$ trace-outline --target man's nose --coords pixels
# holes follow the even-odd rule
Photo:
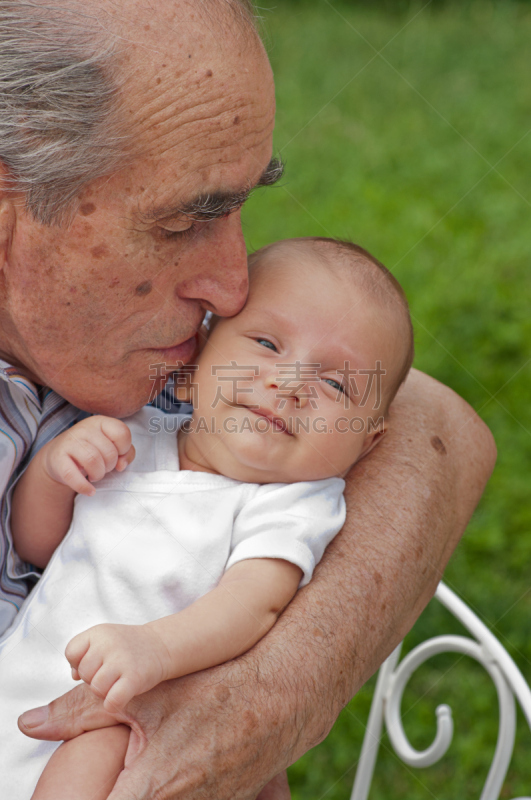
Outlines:
[[[192,266],[193,274],[180,284],[177,291],[180,297],[199,300],[204,308],[219,316],[229,317],[238,313],[245,303],[248,291],[248,273],[246,249],[241,224],[240,212],[238,211],[225,218],[216,220],[191,254],[195,262]]]
[[[265,388],[274,390],[276,399],[284,402],[289,399],[295,400],[295,408],[304,408],[308,401],[308,386],[304,380],[297,380],[279,376],[278,371],[274,371],[265,377],[264,384]]]

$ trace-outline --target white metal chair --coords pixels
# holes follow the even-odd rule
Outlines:
[[[447,751],[453,736],[452,712],[448,705],[437,706],[437,733],[431,745],[423,751],[414,750],[407,738],[402,724],[400,711],[403,692],[412,674],[429,658],[442,652],[456,652],[470,656],[480,663],[490,675],[497,689],[499,708],[499,730],[494,758],[479,800],[498,800],[513,752],[516,726],[515,697],[518,702],[531,729],[531,691],[522,674],[503,646],[463,601],[442,582],[435,593],[437,598],[471,634],[473,638],[455,635],[441,635],[423,642],[413,650],[399,663],[401,645],[393,652],[380,669],[352,793],[351,800],[367,800],[376,762],[384,721],[390,741],[398,757],[410,767],[428,767],[439,761]],[[530,796],[513,800],[531,800]],[[528,788],[531,793],[531,777]]]

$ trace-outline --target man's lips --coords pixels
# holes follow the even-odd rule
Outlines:
[[[291,434],[288,428],[288,423],[280,417],[275,416],[270,410],[259,407],[252,407],[242,406],[256,415],[268,419],[271,424],[273,429],[287,434],[291,436]]]
[[[198,337],[198,332],[188,339],[178,344],[167,347],[159,348],[152,348],[168,365],[177,366],[179,362],[186,363],[192,358],[197,349]]]

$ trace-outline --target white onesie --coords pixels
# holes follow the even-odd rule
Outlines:
[[[243,559],[268,557],[285,559],[298,565],[303,571],[301,586],[308,582],[328,543],[342,527],[345,518],[344,481],[338,478],[290,484],[249,484],[202,472],[179,471],[176,432],[185,417],[168,415],[148,406],[126,421],[130,428],[137,457],[124,473],[113,473],[97,483],[95,497],[76,496],[72,526],[50,561],[40,581],[24,603],[12,627],[0,638],[0,797],[12,800],[28,800],[48,759],[60,743],[33,740],[20,733],[15,721],[25,710],[46,704],[75,686],[63,650],[74,635],[100,622],[141,624],[179,611],[216,586],[226,569]]]

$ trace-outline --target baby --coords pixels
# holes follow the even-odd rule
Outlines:
[[[12,496],[11,525],[14,544],[22,559],[47,569],[0,645],[0,771],[4,795],[12,800],[105,800],[123,766],[130,728],[124,725],[91,731],[63,744],[30,740],[16,730],[16,717],[29,706],[41,705],[71,689],[71,677],[82,680],[127,722],[126,703],[159,683],[217,665],[244,653],[266,634],[299,588],[307,583],[325,548],[344,523],[343,478],[353,464],[374,446],[385,430],[389,406],[409,370],[413,355],[412,329],[404,294],[393,276],[363,249],[346,242],[315,238],[275,243],[250,257],[250,292],[245,308],[232,319],[215,319],[188,389],[194,402],[193,417],[169,417],[148,406],[124,422],[99,415],[85,419],[41,449],[19,481]]]

